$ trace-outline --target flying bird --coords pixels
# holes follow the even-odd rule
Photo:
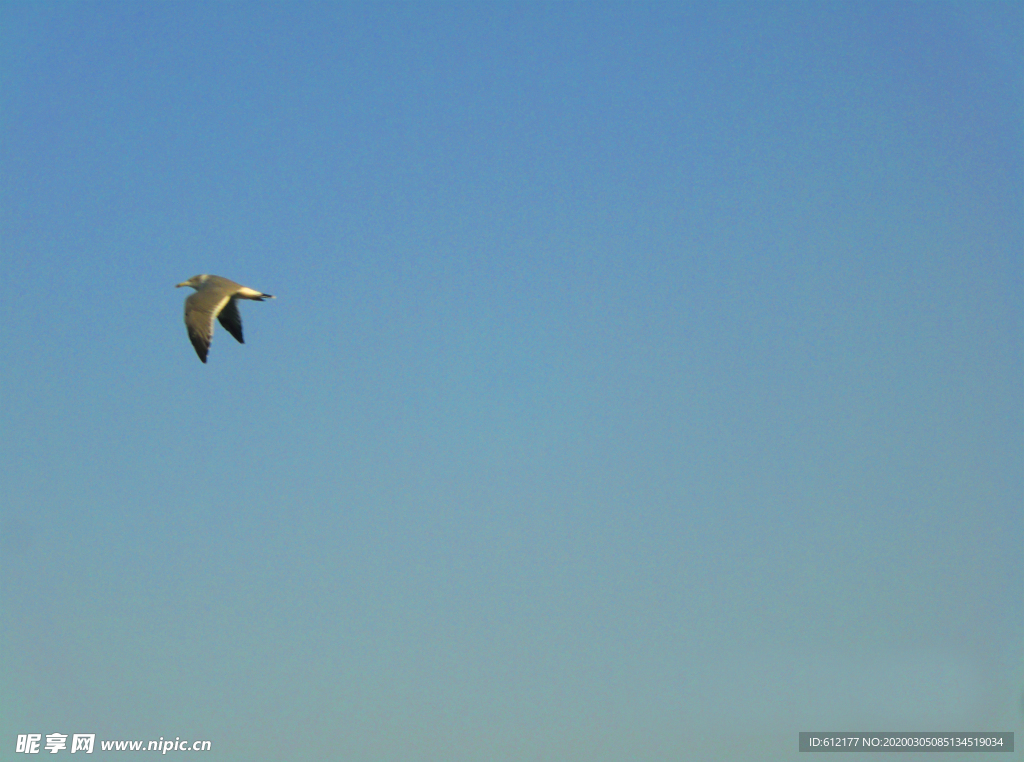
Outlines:
[[[261,301],[275,297],[241,285],[225,278],[201,273],[175,286],[190,287],[197,291],[185,300],[184,320],[187,327],[189,337],[201,362],[206,363],[216,317],[227,331],[240,343],[244,343],[241,318],[236,301],[242,299]]]

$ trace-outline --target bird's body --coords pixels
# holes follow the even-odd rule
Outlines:
[[[201,274],[179,284],[175,287],[192,287],[197,291],[185,300],[185,321],[190,339],[201,361],[205,364],[214,328],[214,320],[218,319],[224,328],[240,343],[244,343],[241,320],[236,301],[242,299],[261,301],[275,297],[249,288],[219,276]]]

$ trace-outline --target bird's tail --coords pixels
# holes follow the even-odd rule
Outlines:
[[[275,299],[273,295],[262,293],[247,287],[240,287],[236,293],[236,296],[246,299],[259,301],[263,301],[267,299]]]

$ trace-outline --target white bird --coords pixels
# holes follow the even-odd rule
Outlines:
[[[189,337],[202,363],[207,363],[207,356],[214,328],[214,319],[218,318],[222,326],[240,343],[244,343],[241,319],[236,302],[239,298],[260,301],[276,297],[241,285],[225,278],[201,273],[175,286],[193,288],[197,291],[186,299],[184,318]]]

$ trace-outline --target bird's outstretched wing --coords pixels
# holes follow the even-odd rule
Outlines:
[[[229,295],[208,291],[198,291],[185,300],[185,320],[190,340],[202,362],[206,363],[214,326],[214,320],[217,316],[231,300]],[[239,317],[235,309],[235,318]],[[240,335],[240,317],[238,323]]]
[[[242,328],[242,322],[235,298],[230,298],[220,312],[218,318],[222,326],[240,343],[244,343]]]

